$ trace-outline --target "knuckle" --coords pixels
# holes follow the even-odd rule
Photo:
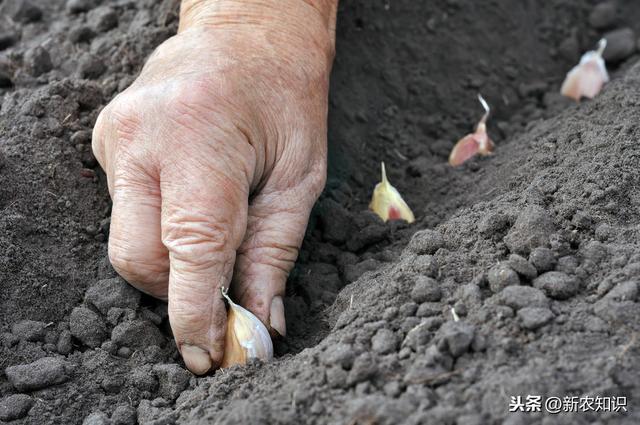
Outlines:
[[[139,113],[133,108],[129,102],[124,101],[120,101],[115,104],[108,117],[111,122],[114,135],[119,140],[125,139],[126,140],[131,140],[135,134],[139,131],[141,122],[139,117]]]
[[[209,217],[192,212],[172,213],[163,223],[163,243],[174,257],[195,267],[201,266],[205,267],[230,249],[230,237],[231,227],[230,223],[220,220],[213,220]]]
[[[122,243],[121,239],[112,236],[109,238],[108,255],[109,259],[114,269],[131,284],[145,286],[168,280],[168,268],[166,262],[159,258],[149,258],[141,257],[139,252],[126,248],[126,244]]]
[[[96,123],[94,134],[98,133],[104,141],[108,143],[116,141],[120,139],[129,139],[140,130],[141,124],[140,109],[149,102],[144,100],[144,96],[128,91],[119,95],[110,102],[100,114]]]
[[[112,150],[115,148],[121,148],[130,144],[139,132],[141,128],[141,122],[140,115],[132,105],[131,96],[121,94],[102,110],[97,119],[92,134],[92,150],[96,158],[104,168],[106,161],[105,154],[107,150]]]
[[[293,266],[298,255],[298,247],[284,244],[273,243],[268,246],[263,248],[264,251],[261,260],[262,263],[281,270],[287,274],[288,274]]]
[[[159,209],[160,199],[160,195],[159,184],[156,176],[149,173],[143,161],[138,157],[125,148],[118,153],[119,157],[114,167],[113,174],[113,192],[114,198],[120,199],[125,203],[145,202],[145,207],[149,206],[157,203]]]
[[[177,325],[182,331],[181,333],[188,331],[193,331],[204,328],[208,324],[206,323],[210,312],[210,306],[200,300],[194,300],[193,295],[190,297],[181,297],[172,292],[169,297],[171,304],[171,315],[175,318],[172,323],[173,328]]]
[[[242,263],[250,268],[252,265],[259,264],[271,267],[280,270],[286,277],[295,263],[298,255],[299,249],[297,245],[288,244],[275,241],[265,242],[260,238],[251,238],[241,253],[244,258]]]

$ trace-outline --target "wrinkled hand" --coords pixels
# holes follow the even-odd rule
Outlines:
[[[106,173],[113,204],[108,257],[119,274],[140,290],[168,301],[170,322],[176,342],[188,368],[198,375],[218,366],[223,356],[226,313],[219,287],[231,285],[231,296],[279,334],[285,335],[283,296],[286,278],[297,256],[312,206],[324,186],[326,169],[326,130],[328,80],[333,54],[333,24],[314,7],[302,0],[280,0],[249,7],[250,1],[219,1],[212,2],[184,1],[179,33],[161,45],[150,57],[137,81],[102,110],[93,132],[93,151]]]

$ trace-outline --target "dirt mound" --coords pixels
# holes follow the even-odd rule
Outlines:
[[[116,276],[106,260],[110,207],[105,179],[90,151],[91,128],[102,106],[131,83],[153,48],[176,31],[177,1],[0,0],[0,23],[0,398],[0,422],[77,424],[264,423],[447,423],[461,425],[493,423],[638,423],[639,414],[640,246],[640,122],[640,71],[633,41],[640,5],[630,1],[595,6],[595,2],[533,1],[515,5],[507,0],[414,2],[344,1],[340,8],[337,57],[333,76],[330,112],[330,179],[315,209],[298,263],[290,278],[286,298],[288,337],[277,344],[275,362],[225,370],[200,379],[185,371],[170,335],[165,305],[140,294]],[[557,95],[564,73],[604,34],[608,34],[613,80],[596,100],[576,105]],[[627,397],[627,413],[509,413],[510,396],[554,397],[607,396]],[[454,141],[471,130],[482,112],[475,96],[480,91],[493,107],[488,129],[497,146],[495,154],[452,170],[445,162]],[[415,211],[417,222],[384,224],[365,209],[383,159],[391,180]]]

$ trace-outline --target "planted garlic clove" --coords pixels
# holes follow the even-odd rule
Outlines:
[[[382,181],[376,185],[373,193],[369,208],[379,216],[383,221],[403,219],[410,223],[414,222],[415,218],[411,210],[395,187],[392,186],[387,179],[385,166],[384,162],[381,163],[382,173]]]
[[[600,39],[597,50],[586,52],[582,57],[580,61],[567,75],[561,87],[561,94],[565,96],[573,99],[578,103],[582,97],[593,98],[601,91],[605,83],[609,81],[609,77],[606,68],[602,54],[606,47],[606,39]]]
[[[475,134],[469,134],[463,138],[458,141],[450,154],[449,160],[449,164],[454,167],[462,164],[473,157],[479,154],[480,145],[475,136]]]
[[[457,142],[451,152],[449,158],[449,164],[453,166],[459,166],[471,158],[477,155],[485,156],[490,155],[494,148],[494,144],[487,134],[486,125],[486,121],[490,112],[490,107],[481,95],[478,95],[478,99],[485,110],[485,113],[477,125],[475,132],[467,135]]]
[[[236,365],[245,365],[249,359],[256,358],[266,361],[270,361],[273,357],[273,346],[271,338],[266,327],[257,317],[247,310],[232,301],[225,290],[221,289],[223,297],[226,299],[230,307],[227,313],[227,328],[225,338],[224,356],[220,367],[224,368]]]

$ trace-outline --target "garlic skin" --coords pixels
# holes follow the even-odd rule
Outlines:
[[[478,99],[485,110],[484,114],[477,125],[475,132],[465,136],[456,143],[449,156],[449,164],[454,167],[462,164],[476,155],[486,156],[491,154],[494,148],[494,144],[487,134],[486,121],[490,113],[490,107],[481,95],[478,95]]]
[[[221,364],[222,369],[236,365],[245,365],[249,359],[256,358],[260,359],[266,362],[273,359],[273,346],[271,338],[266,327],[257,317],[247,310],[232,301],[228,295],[226,290],[222,289],[223,296],[229,304],[229,309],[227,313],[227,328],[225,338],[225,344],[224,355]]]
[[[383,161],[381,164],[381,182],[375,186],[369,208],[379,216],[383,221],[403,219],[412,224],[415,220],[414,214],[411,210],[395,187],[392,186],[387,179],[385,165]]]
[[[573,99],[578,103],[583,96],[592,100],[602,89],[605,83],[609,82],[609,78],[606,67],[602,54],[606,47],[606,39],[601,39],[598,44],[598,49],[594,51],[587,51],[581,58],[579,64],[569,71],[562,85],[561,90],[562,95]]]

